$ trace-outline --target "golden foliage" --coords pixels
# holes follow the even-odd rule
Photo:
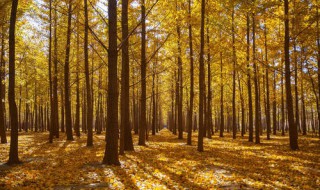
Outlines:
[[[264,141],[260,146],[247,142],[247,138],[232,140],[227,134],[225,138],[214,137],[204,141],[205,152],[201,153],[197,152],[195,146],[187,146],[184,140],[179,140],[164,128],[158,136],[150,136],[148,146],[135,146],[135,152],[127,152],[124,156],[120,156],[121,167],[101,165],[105,143],[103,134],[94,136],[95,145],[91,148],[86,147],[86,138],[82,137],[72,142],[65,142],[63,136],[52,144],[47,143],[47,133],[24,133],[20,136],[19,151],[23,164],[11,167],[4,165],[0,165],[0,188],[34,189],[38,188],[43,189],[52,188],[63,189],[72,187],[77,188],[141,189],[251,189],[316,189],[320,186],[319,145],[319,140],[311,137],[300,137],[301,151],[289,151],[288,137],[275,136],[271,141]],[[0,162],[5,162],[8,156],[9,144],[0,144]],[[134,135],[135,143],[138,137]],[[196,133],[193,140],[196,141]]]

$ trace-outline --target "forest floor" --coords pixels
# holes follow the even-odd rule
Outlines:
[[[204,139],[204,152],[198,152],[196,145],[197,137],[194,133],[192,146],[186,145],[186,140],[180,140],[165,129],[155,136],[150,136],[146,147],[134,145],[135,152],[126,152],[125,156],[120,156],[121,167],[101,165],[105,146],[104,135],[94,135],[94,146],[90,148],[86,147],[86,139],[85,134],[73,141],[65,142],[65,135],[61,133],[61,137],[55,140],[53,144],[48,144],[48,133],[20,133],[19,140],[19,153],[22,164],[11,166],[4,164],[8,159],[9,144],[0,144],[0,189],[123,189],[318,189],[320,185],[320,139],[310,137],[299,137],[300,151],[289,151],[288,137],[277,136],[267,141],[264,136],[260,145],[247,142],[247,137],[239,137],[234,141],[228,133],[225,138],[220,138],[215,135],[212,139]],[[134,135],[134,142],[137,142],[138,135]]]

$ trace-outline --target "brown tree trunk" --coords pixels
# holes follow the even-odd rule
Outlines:
[[[276,135],[277,131],[277,112],[276,97],[276,70],[274,70],[273,79],[273,98],[272,102],[273,112],[272,110],[273,116],[273,135]],[[274,69],[275,67],[275,63],[273,63]]]
[[[58,103],[58,61],[58,47],[57,28],[57,12],[56,7],[55,5],[54,16],[54,66],[53,85],[53,117],[51,123],[51,124],[53,131],[53,135],[57,137],[55,138],[59,138],[59,117],[58,110],[59,112]],[[63,105],[63,102],[61,102],[61,105]]]
[[[141,15],[142,23],[141,42],[141,95],[140,99],[141,104],[140,109],[140,117],[139,136],[139,145],[145,145],[146,136],[146,132],[145,132],[147,127],[146,118],[146,65],[147,67],[146,58],[146,33],[145,14],[145,0],[141,0]]]
[[[117,47],[117,0],[109,0],[108,3],[109,32],[109,41],[108,64],[108,102],[107,111],[108,117],[107,121],[106,142],[106,146],[103,161],[104,164],[113,165],[120,165],[118,154],[118,137],[119,133],[118,120],[118,86],[117,77],[118,79],[117,72],[117,52],[118,54]]]
[[[207,106],[207,127],[206,125],[207,133],[207,138],[211,139],[213,131],[211,131],[212,127],[212,108],[211,103],[212,99],[211,84],[211,63],[210,46],[209,28],[207,25],[207,59],[208,77],[208,89]],[[207,24],[209,20],[207,16]]]
[[[179,22],[181,21],[177,20],[177,25],[176,29],[177,33],[177,37],[178,55],[178,88],[177,86],[178,98],[177,106],[178,110],[178,139],[183,139],[183,115],[182,111],[183,105],[182,106],[183,100],[183,86],[182,81],[183,83],[182,74],[182,64],[183,66],[181,55],[181,31]],[[181,8],[180,7],[179,8],[176,0],[176,9],[177,11]]]
[[[204,86],[205,73],[204,72],[204,29],[205,25],[204,21],[205,15],[205,0],[201,0],[201,21],[200,40],[200,55],[199,82],[199,125],[198,142],[198,146],[197,150],[200,152],[203,152],[203,137],[204,131],[203,114],[204,108],[203,110],[204,91],[205,91]]]
[[[222,55],[222,51],[220,51],[220,89],[221,87],[220,92],[220,137],[223,137],[224,127],[224,96],[223,98],[224,94],[224,90],[223,77],[223,66]],[[221,32],[220,34],[220,39],[221,37]]]
[[[0,100],[4,100],[5,94],[5,89],[3,83],[3,81],[5,77],[5,62],[4,58],[5,50],[5,30],[3,25],[2,27],[1,40],[0,65]],[[5,105],[3,101],[0,101],[0,132],[1,144],[7,143],[6,133],[5,116]]]
[[[121,87],[121,131],[120,129],[122,138],[120,138],[120,155],[125,150],[132,151],[134,150],[131,132],[130,121],[130,114],[129,91],[129,78],[130,74],[129,61],[129,47],[128,24],[128,0],[122,0],[122,12],[121,16],[122,22],[121,20],[122,28],[122,54]]]
[[[8,91],[9,105],[10,117],[11,131],[10,148],[8,164],[16,164],[20,163],[18,156],[18,125],[17,108],[15,100],[15,35],[16,17],[18,4],[18,0],[12,0],[12,5],[10,21],[9,36],[9,93]]]
[[[66,126],[66,130],[67,140],[73,140],[72,127],[71,108],[70,86],[70,79],[69,81],[70,75],[70,70],[69,72],[70,67],[69,65],[70,63],[69,58],[70,54],[70,50],[71,42],[70,44],[71,38],[71,28],[72,8],[72,0],[69,0],[68,5],[68,21],[67,32],[66,52],[65,59],[64,72],[64,76],[65,104],[65,110]]]
[[[255,34],[255,27],[256,29],[255,22],[255,14],[253,11],[252,16],[252,40],[253,44],[252,51],[253,60],[254,78],[255,96],[255,143],[258,144],[260,143],[260,103],[260,99],[258,77],[258,67],[256,61],[256,53]],[[255,3],[254,0],[253,2]]]
[[[320,99],[320,71],[319,73],[320,67],[320,38],[319,19],[319,5],[317,0],[317,15],[316,13],[317,17],[316,17],[317,19],[318,17],[316,26],[317,28],[317,58],[318,74],[318,95]],[[318,127],[319,139],[320,137],[320,106],[319,104],[317,108],[318,116]]]
[[[85,65],[85,70],[86,90],[86,119],[87,139],[87,146],[92,146],[93,144],[93,111],[92,98],[92,94],[91,90],[92,90],[90,82],[89,69],[89,65],[88,46],[88,30],[89,28],[88,15],[87,0],[84,0],[85,23],[85,28],[84,47],[84,51],[85,61],[84,59]]]
[[[52,89],[53,91],[52,84],[52,0],[49,0],[49,47],[48,52],[49,50],[48,57],[48,63],[49,81],[49,98],[51,114],[50,115],[52,121],[53,119],[53,102]],[[53,129],[51,128],[49,132],[49,143],[52,143],[53,141]],[[20,102],[19,104],[21,105]],[[21,96],[20,97],[21,99]]]
[[[193,116],[193,110],[194,92],[194,65],[193,50],[192,33],[191,14],[191,0],[188,0],[188,10],[189,20],[188,29],[189,37],[190,59],[190,99],[189,112],[188,129],[187,144],[190,145],[192,144],[192,134]]]
[[[232,58],[233,64],[233,71],[232,92],[232,125],[233,135],[233,139],[236,139],[237,128],[236,119],[236,105],[235,101],[236,97],[236,56],[235,41],[235,37],[234,20],[234,7],[233,5],[232,12],[232,50],[233,54]]]
[[[250,62],[250,41],[250,20],[249,13],[247,13],[247,47],[246,54],[247,68],[248,82],[247,80],[248,92],[248,97],[249,113],[248,118],[249,116],[249,142],[253,142],[253,113],[252,96],[252,92],[251,79]]]
[[[270,101],[269,78],[269,68],[268,57],[267,34],[267,27],[265,23],[264,38],[265,36],[265,52],[266,70],[266,103],[266,115],[267,133],[267,137],[268,141],[270,139],[271,127],[270,107]]]
[[[289,17],[288,19],[289,13],[288,15],[289,9],[289,5],[288,0],[284,0],[285,21],[285,42],[284,46],[285,60],[285,77],[286,97],[288,116],[289,128],[290,146],[291,150],[295,150],[299,149],[298,144],[298,140],[297,127],[295,126],[293,108],[292,94],[291,90],[290,71],[289,42]]]
[[[77,8],[77,12],[76,19],[77,19],[76,26],[77,33],[76,40],[77,47],[76,48],[76,70],[77,68],[76,75],[76,107],[75,122],[74,129],[77,137],[80,137],[80,83],[79,79],[80,61],[80,51],[79,53],[80,45],[80,36],[79,31],[80,33],[79,26],[79,21],[80,13],[79,8]]]

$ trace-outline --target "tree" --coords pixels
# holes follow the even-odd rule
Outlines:
[[[52,54],[51,56],[52,50],[52,2],[53,1],[49,0],[49,47],[48,51],[49,51],[48,57],[49,81],[49,97],[50,107],[51,115],[50,113],[51,119],[52,122],[53,120],[53,105],[52,88]],[[49,143],[52,143],[53,141],[53,126],[52,124],[50,129],[49,136]]]
[[[3,144],[7,143],[6,133],[5,118],[5,114],[4,116],[5,110],[5,105],[3,101],[2,100],[4,99],[5,95],[5,88],[3,84],[3,81],[5,77],[5,62],[4,58],[5,54],[5,30],[4,23],[1,28],[1,43],[0,62],[0,103],[0,132],[1,144]]]
[[[190,99],[189,112],[188,125],[188,129],[187,144],[190,145],[192,144],[192,134],[193,116],[193,110],[194,92],[194,65],[193,50],[192,33],[191,14],[191,0],[188,0],[188,12],[189,20],[188,27],[189,41],[190,55],[189,53],[190,59]]]
[[[109,165],[120,165],[118,154],[118,128],[119,130],[118,123],[118,94],[117,71],[117,53],[118,55],[117,46],[117,0],[108,0],[108,12],[109,22],[108,20],[109,27],[108,36],[109,34],[108,57],[108,100],[107,112],[108,116],[107,120],[106,141],[106,145],[105,152],[103,160],[103,163]]]
[[[285,37],[284,41],[285,41],[284,45],[285,63],[285,78],[286,98],[287,110],[288,114],[289,130],[290,144],[290,149],[295,150],[299,149],[298,144],[298,138],[297,127],[295,126],[294,119],[292,95],[291,89],[290,70],[290,65],[289,44],[289,19],[288,15],[289,9],[289,5],[288,0],[284,0],[284,4],[285,22],[284,20],[285,26]]]
[[[197,148],[199,152],[203,152],[203,139],[204,129],[203,116],[204,108],[203,110],[204,92],[204,81],[205,77],[204,68],[204,28],[205,6],[205,0],[201,0],[201,20],[200,39],[200,56],[199,75],[199,124],[198,143],[198,148]]]
[[[247,34],[246,38],[247,42],[246,54],[247,68],[247,74],[248,78],[247,83],[248,91],[248,95],[249,113],[249,142],[253,142],[253,112],[252,99],[252,95],[251,78],[250,61],[250,25],[250,21],[249,12],[248,12],[246,17],[247,19]]]
[[[232,125],[233,135],[233,139],[236,139],[237,128],[236,117],[236,102],[235,104],[236,98],[236,54],[235,41],[235,37],[234,20],[234,16],[235,12],[234,10],[235,8],[233,4],[232,11],[232,50],[233,54],[232,58],[233,66],[233,72],[232,77],[233,75],[232,86]]]
[[[9,34],[9,92],[8,90],[9,105],[10,117],[11,131],[10,148],[8,164],[18,164],[20,163],[18,155],[18,121],[17,108],[15,100],[15,37],[16,21],[18,2],[18,0],[12,0],[12,4],[10,21]]]
[[[124,150],[130,151],[134,150],[131,132],[130,123],[130,117],[129,92],[129,76],[130,72],[129,63],[129,46],[128,23],[128,0],[122,0],[122,18],[121,22],[122,28],[122,59],[121,82],[121,127],[120,132],[121,130],[120,147],[120,154],[122,154]]]
[[[255,11],[253,11],[252,14],[252,44],[253,42],[252,49],[252,54],[254,74],[254,78],[255,96],[255,143],[258,144],[260,143],[260,102],[259,84],[258,81],[258,69],[256,57],[256,52],[255,31],[256,27],[255,20]],[[255,1],[253,1],[254,6],[255,5]]]
[[[54,53],[53,51],[54,55],[53,58],[54,58],[53,62],[54,66],[53,81],[53,105],[53,113],[50,113],[53,115],[52,120],[51,126],[53,131],[54,136],[57,138],[59,138],[59,116],[58,111],[59,113],[58,104],[58,46],[57,27],[57,5],[55,5],[54,14]]]
[[[87,135],[87,146],[93,146],[93,111],[91,86],[90,82],[89,73],[89,65],[88,46],[88,31],[89,27],[88,16],[88,11],[87,0],[84,0],[85,23],[85,27],[84,46],[84,50],[85,60],[84,59],[85,66],[85,70],[86,90],[86,94],[87,112],[86,117]]]
[[[65,58],[64,73],[64,84],[65,106],[65,110],[66,128],[67,140],[73,140],[72,129],[71,107],[70,87],[70,79],[69,81],[70,75],[70,63],[69,56],[70,58],[71,34],[71,29],[72,9],[72,0],[69,0],[68,5],[68,22],[67,29],[66,52]]]
[[[265,40],[265,53],[266,71],[266,104],[266,115],[267,133],[267,137],[268,141],[270,139],[271,127],[270,109],[270,100],[269,83],[269,68],[268,57],[267,34],[267,26],[265,22],[264,34]]]
[[[140,117],[139,136],[139,145],[145,145],[146,135],[146,124],[147,126],[146,119],[146,65],[147,67],[146,58],[146,37],[145,10],[145,0],[141,0],[141,20],[142,24],[141,39],[141,95],[140,99],[141,103],[140,110]]]

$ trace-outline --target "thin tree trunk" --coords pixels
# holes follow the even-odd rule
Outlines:
[[[5,90],[4,86],[3,81],[5,77],[5,62],[4,58],[5,54],[5,32],[4,25],[2,26],[1,41],[1,46],[0,69],[0,100],[4,100],[5,96]],[[6,133],[5,116],[5,105],[3,101],[0,101],[0,132],[1,144],[7,143]]]
[[[8,164],[16,164],[20,163],[18,155],[18,125],[17,108],[15,100],[15,39],[16,17],[18,4],[18,0],[12,0],[12,5],[10,21],[9,36],[9,93],[8,91],[9,105],[10,117],[11,131],[10,148]]]
[[[289,130],[290,144],[290,149],[295,150],[299,149],[298,144],[298,138],[297,129],[294,120],[293,105],[291,88],[290,73],[290,69],[289,40],[289,17],[288,19],[289,5],[288,0],[284,0],[285,18],[285,42],[284,46],[285,54],[285,75],[286,81],[285,79],[286,95],[287,108],[288,114]]]
[[[190,145],[192,144],[192,134],[193,116],[193,110],[194,92],[194,65],[193,50],[192,33],[191,14],[191,0],[188,0],[188,10],[189,20],[188,29],[189,37],[190,61],[190,99],[189,112],[188,131],[187,144]]]
[[[58,47],[57,28],[57,12],[56,7],[55,5],[54,16],[54,62],[54,66],[53,85],[53,117],[51,123],[51,129],[53,129],[53,135],[57,137],[55,138],[59,138],[59,117],[58,110],[59,112],[58,103],[58,78],[57,80],[58,72]],[[60,104],[63,105],[63,102]]]
[[[255,27],[256,29],[255,22],[255,14],[253,11],[252,16],[252,40],[253,44],[252,51],[253,60],[254,78],[255,96],[255,143],[258,144],[260,143],[260,109],[259,107],[260,103],[260,99],[258,79],[258,67],[256,61],[256,53],[255,34]]]
[[[88,16],[88,11],[87,0],[84,0],[85,23],[85,28],[84,47],[84,51],[85,61],[84,59],[85,65],[85,70],[86,90],[86,119],[87,139],[87,146],[93,146],[93,111],[92,98],[92,94],[91,90],[92,90],[90,82],[89,69],[89,64],[88,45],[88,31],[89,27]]]
[[[140,118],[139,138],[139,145],[145,145],[146,136],[146,132],[145,132],[147,127],[146,118],[146,65],[146,33],[145,14],[145,0],[141,0],[141,17],[142,21],[141,44],[141,95]]]
[[[209,28],[207,25],[207,48],[208,46],[207,53],[207,58],[208,78],[208,89],[207,106],[207,128],[206,126],[207,132],[207,138],[211,139],[213,131],[211,131],[212,125],[212,108],[211,103],[212,99],[211,84],[211,63],[210,46]],[[208,21],[209,20],[207,16],[207,23]]]
[[[198,142],[198,146],[197,150],[200,152],[204,151],[203,150],[203,135],[204,131],[203,114],[203,109],[204,91],[205,91],[204,86],[205,73],[204,72],[204,29],[205,7],[205,0],[201,0],[201,19],[200,42],[200,59],[199,78],[199,125]]]
[[[265,36],[265,53],[266,71],[266,104],[266,115],[267,133],[267,137],[268,141],[270,139],[271,127],[270,107],[270,101],[269,78],[269,69],[268,54],[267,37],[267,27],[265,23],[264,38]]]
[[[129,78],[130,74],[129,61],[129,49],[128,22],[128,0],[122,0],[122,13],[121,17],[122,21],[121,20],[122,28],[122,42],[123,40],[122,49],[122,54],[121,87],[121,124],[122,138],[120,141],[120,154],[123,153],[123,150],[132,151],[134,150],[131,132],[130,121],[130,114],[129,91]]]
[[[251,78],[250,63],[250,42],[250,22],[249,11],[247,14],[247,46],[246,55],[247,67],[248,83],[247,81],[248,89],[248,96],[249,112],[249,116],[248,114],[249,120],[249,142],[253,142],[253,113],[252,96]]]
[[[80,12],[78,8],[77,10],[77,21],[76,25],[77,33],[78,31],[76,38],[77,42],[76,52],[77,56],[76,70],[77,68],[76,75],[76,109],[75,124],[74,129],[77,137],[80,137],[80,83],[79,79],[80,61],[80,51],[79,53],[80,45],[80,36],[79,31],[80,33],[79,26],[79,20]]]
[[[70,63],[69,58],[70,54],[70,50],[71,42],[70,44],[71,38],[71,28],[72,8],[72,0],[69,0],[68,5],[68,19],[67,36],[65,61],[64,70],[64,84],[65,90],[65,112],[66,124],[66,128],[67,140],[73,140],[72,127],[71,108],[70,86],[70,79],[69,81],[70,75],[70,70],[69,72],[70,67],[69,65]]]
[[[236,105],[235,101],[236,97],[236,56],[235,41],[235,37],[234,20],[234,7],[233,5],[232,12],[232,49],[233,55],[232,59],[233,63],[233,74],[232,91],[232,125],[233,135],[233,139],[236,139],[237,128],[236,125]]]

